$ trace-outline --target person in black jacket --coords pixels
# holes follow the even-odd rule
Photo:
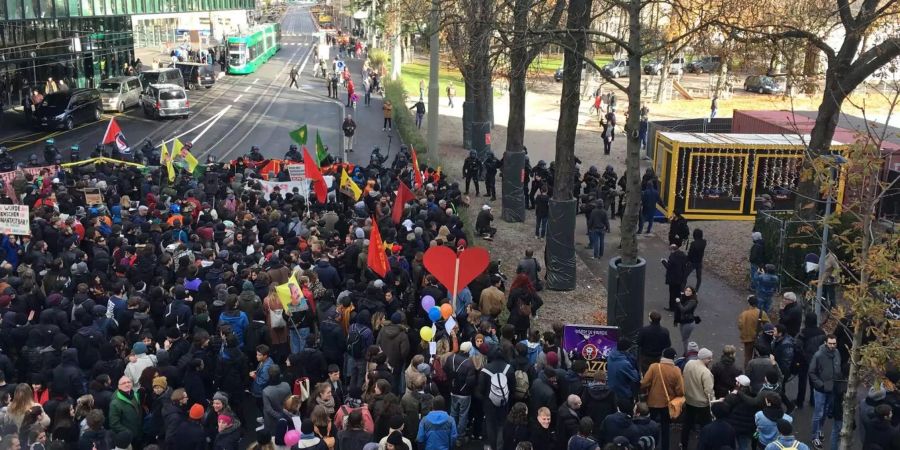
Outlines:
[[[783,295],[782,307],[779,320],[779,324],[783,324],[785,326],[787,334],[793,337],[796,337],[800,331],[801,325],[803,318],[803,313],[801,305],[797,301],[797,297],[795,293],[791,292],[785,292]]]
[[[542,372],[539,372],[535,380],[532,381],[529,393],[529,405],[530,417],[534,425],[539,419],[539,410],[546,407],[550,412],[558,406],[557,397],[557,385],[558,375],[555,369],[551,367],[545,366]]]
[[[818,326],[818,318],[814,311],[806,314],[804,322],[805,326],[798,334],[796,338],[800,347],[803,351],[803,357],[797,374],[798,380],[797,396],[795,402],[797,410],[802,408],[809,383],[808,371],[810,362],[813,356],[825,341],[826,334],[822,328]],[[813,397],[812,392],[810,389],[809,404],[813,405]]]
[[[720,402],[716,402],[711,405],[711,409],[714,420],[702,428],[699,436],[697,450],[720,450],[723,448],[734,448],[736,441],[736,436],[735,431],[731,425],[726,419],[729,413],[729,407],[724,403]]]
[[[515,378],[513,368],[504,358],[499,348],[494,348],[488,354],[488,362],[479,375],[477,389],[474,394],[481,399],[485,418],[485,442],[493,448],[500,448],[497,444],[502,436],[502,426],[510,407],[508,394],[506,404],[495,405],[490,396],[492,382],[491,378],[496,375],[506,373],[507,381],[507,386],[515,386]]]
[[[69,397],[74,399],[84,394],[85,379],[83,373],[78,364],[78,353],[76,349],[72,348],[68,348],[62,352],[60,365],[53,369],[53,378],[52,385],[63,392]]]
[[[541,239],[546,238],[547,227],[549,216],[549,198],[546,187],[541,187],[539,192],[535,197],[533,202],[535,211],[536,222],[535,227],[535,236]]]
[[[240,447],[241,434],[240,427],[240,421],[229,415],[222,414],[218,416],[218,431],[213,443],[213,450],[238,450]]]
[[[688,261],[690,264],[685,280],[694,271],[696,275],[696,283],[695,287],[698,292],[702,281],[702,272],[703,260],[707,243],[703,236],[703,231],[698,228],[693,230],[693,239],[690,244],[688,250]]]
[[[675,212],[671,220],[670,228],[668,236],[670,245],[674,244],[681,247],[689,237],[689,227],[686,219],[682,216],[680,212]]]
[[[607,376],[605,371],[600,370],[595,372],[594,379],[587,384],[581,397],[583,400],[583,409],[586,413],[586,415],[592,418],[594,426],[593,433],[594,438],[599,442],[601,440],[603,420],[608,416],[614,414],[617,410],[616,394],[607,386]]]
[[[465,187],[466,185],[465,195],[469,195],[470,183],[474,181],[476,196],[480,196],[478,176],[481,166],[481,162],[477,159],[477,154],[475,150],[471,150],[468,157],[464,160],[463,167],[463,176],[465,180]]]
[[[204,408],[199,404],[195,403],[190,409],[188,416],[190,420],[181,422],[177,429],[176,433],[177,439],[174,443],[174,450],[195,450],[203,448],[205,445],[206,434],[201,422],[205,412]]]
[[[675,312],[675,299],[679,297],[684,287],[687,278],[689,262],[686,255],[680,248],[680,244],[670,244],[670,257],[661,260],[666,269],[665,282],[669,288],[669,302],[666,311]]]
[[[580,418],[578,412],[581,408],[582,402],[578,396],[573,394],[568,396],[566,402],[559,407],[556,418],[557,430],[557,449],[562,450],[566,450],[569,440],[578,433]]]
[[[638,330],[636,341],[639,353],[639,369],[642,374],[646,372],[650,365],[659,361],[663,350],[671,346],[669,330],[660,325],[661,320],[661,316],[659,312],[654,310],[649,313],[650,324]]]

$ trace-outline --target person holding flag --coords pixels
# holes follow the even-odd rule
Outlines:
[[[356,183],[348,174],[344,166],[341,171],[340,186],[340,191],[355,201],[358,201],[362,194],[362,190],[360,188]]]
[[[129,155],[130,153],[130,148],[121,129],[115,119],[116,118],[111,118],[101,143],[103,145],[115,144],[114,149],[119,153]]]
[[[406,204],[406,203],[412,200],[415,200],[415,196],[402,180],[400,181],[396,197],[392,209],[392,219],[395,224],[400,224]]]
[[[193,174],[198,164],[198,160],[189,152],[192,147],[192,143],[182,144],[180,140],[176,137],[173,142],[173,157],[178,156],[184,159],[186,165],[185,170],[190,173]]]
[[[172,159],[168,151],[167,146],[164,140],[161,146],[160,159],[160,165],[165,166],[167,171],[169,182],[174,182],[175,178],[175,172]]]
[[[306,175],[312,182],[317,201],[322,204],[325,204],[327,200],[327,194],[328,188],[320,169],[309,154],[307,149],[303,147],[304,165]]]

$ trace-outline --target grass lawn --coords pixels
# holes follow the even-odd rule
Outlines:
[[[531,70],[548,74],[552,74],[563,65],[563,54],[543,54],[538,56],[532,63],[530,68]],[[613,60],[612,55],[601,55],[594,59],[596,64],[601,67]]]
[[[415,61],[415,62],[403,64],[401,77],[404,88],[407,93],[410,100],[414,100],[418,98],[420,80],[424,80],[426,84],[426,97],[427,95],[427,87],[429,76],[429,65],[427,61]],[[440,96],[444,102],[446,99],[446,88],[452,82],[456,91],[456,98],[461,102],[465,95],[465,87],[463,78],[459,71],[454,69],[449,69],[442,64],[439,74]]]

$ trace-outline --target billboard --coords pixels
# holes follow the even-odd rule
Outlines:
[[[599,370],[606,370],[607,355],[616,347],[619,335],[618,327],[612,326],[566,324],[563,329],[562,347],[571,361],[578,359],[586,361],[588,366],[586,376],[591,376]]]

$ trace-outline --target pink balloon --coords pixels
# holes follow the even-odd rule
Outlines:
[[[284,440],[286,446],[291,447],[295,445],[299,442],[300,438],[300,434],[295,430],[290,430],[285,433]]]

